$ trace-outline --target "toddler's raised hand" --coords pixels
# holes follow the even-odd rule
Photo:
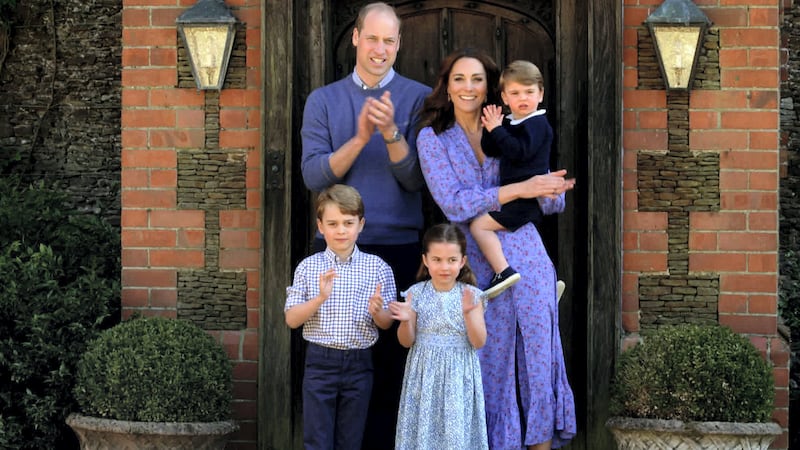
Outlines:
[[[501,126],[503,116],[501,107],[496,105],[486,105],[483,109],[483,114],[481,117],[481,121],[485,129],[490,132],[496,127]]]

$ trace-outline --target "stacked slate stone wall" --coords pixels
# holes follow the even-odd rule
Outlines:
[[[683,323],[714,323],[718,321],[719,278],[718,274],[701,274],[689,273],[689,213],[699,211],[720,211],[719,154],[715,152],[694,152],[689,150],[689,93],[669,91],[667,95],[668,113],[668,148],[658,152],[642,151],[637,155],[637,179],[639,212],[666,212],[668,216],[668,274],[644,274],[639,277],[640,326],[643,330]],[[719,30],[712,27],[707,31],[698,61],[697,72],[692,89],[720,89],[719,48]],[[647,28],[643,26],[638,33],[638,69],[639,89],[664,89],[653,40]]]

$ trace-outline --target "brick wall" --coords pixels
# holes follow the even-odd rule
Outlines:
[[[662,86],[642,81],[652,79],[652,66],[647,64],[648,36],[642,23],[660,2],[626,1],[624,17],[623,178],[623,347],[638,341],[640,331],[670,323],[705,321],[716,321],[746,335],[774,365],[776,384],[776,410],[773,417],[786,429],[788,422],[788,348],[777,332],[779,145],[779,75],[780,21],[783,5],[777,0],[759,1],[697,2],[712,22],[709,34],[719,46],[704,44],[703,62],[717,58],[718,83],[696,84],[690,94],[667,93]],[[787,448],[786,433],[775,441],[772,448]]]
[[[261,205],[260,174],[260,0],[229,0],[225,1],[240,22],[235,48],[223,91],[198,91],[186,79],[186,59],[175,28],[175,19],[195,2],[187,0],[125,0],[122,15],[122,126],[121,223],[123,274],[123,316],[138,313],[188,318],[204,327],[222,343],[234,364],[234,417],[241,427],[228,448],[251,449],[256,447],[256,407],[258,352]]]

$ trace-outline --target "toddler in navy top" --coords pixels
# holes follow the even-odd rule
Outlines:
[[[503,102],[507,104],[512,114],[504,118],[500,106],[488,105],[484,107],[481,119],[484,129],[480,145],[486,155],[500,158],[499,172],[501,185],[523,181],[534,176],[549,173],[550,148],[553,140],[553,131],[545,115],[545,110],[538,110],[544,94],[543,77],[540,70],[532,62],[517,60],[508,65],[501,75],[499,85]],[[502,230],[514,231],[528,223],[538,224],[543,216],[537,198],[515,200],[503,205],[499,211],[492,211],[476,218],[470,223],[470,231],[496,274],[483,294],[489,298],[493,298],[518,281],[521,277],[508,263],[496,232]]]

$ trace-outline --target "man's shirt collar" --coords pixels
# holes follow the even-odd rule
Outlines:
[[[352,73],[352,78],[355,84],[364,90],[373,89],[380,89],[385,87],[394,77],[396,73],[392,67],[390,69],[384,77],[384,78],[380,80],[376,86],[369,86],[364,83],[360,78],[357,73],[355,68]]]

